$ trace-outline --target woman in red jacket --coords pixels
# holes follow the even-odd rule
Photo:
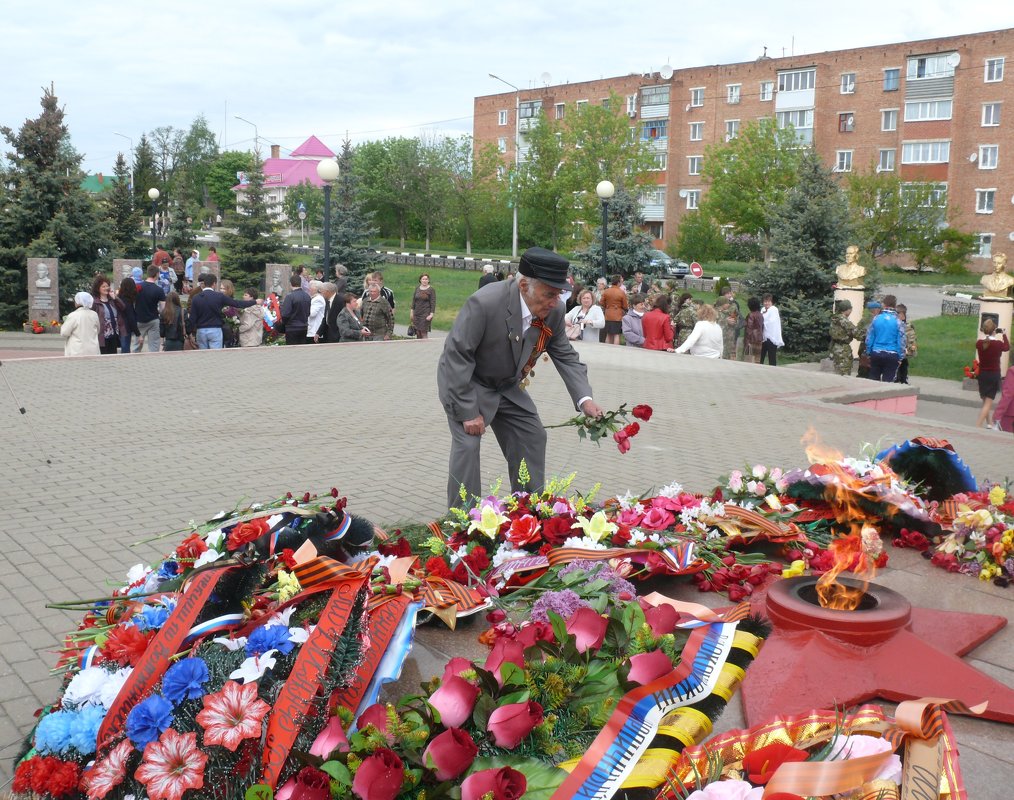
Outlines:
[[[975,427],[993,427],[993,422],[989,418],[992,405],[1000,388],[1001,375],[1000,370],[1001,355],[1009,350],[1009,341],[1005,332],[997,329],[994,319],[988,319],[983,322],[981,330],[986,336],[976,342],[979,365],[979,393],[983,404]]]
[[[660,295],[655,298],[652,310],[645,314],[642,320],[642,324],[644,339],[644,349],[673,352],[674,333],[669,314],[670,301],[668,295]]]

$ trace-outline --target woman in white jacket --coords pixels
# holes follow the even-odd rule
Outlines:
[[[599,342],[598,331],[605,327],[605,319],[601,307],[595,305],[593,293],[586,289],[581,291],[578,297],[578,304],[566,314],[565,319],[568,326],[579,326],[581,333],[576,337],[568,337],[590,342]]]
[[[97,314],[92,308],[94,302],[92,295],[87,292],[78,292],[75,296],[76,309],[67,316],[61,326],[61,335],[65,340],[65,356],[90,355],[99,355],[99,319]]]
[[[698,311],[698,320],[686,341],[676,349],[676,353],[689,353],[696,356],[718,359],[722,357],[723,349],[723,336],[721,328],[717,322],[717,310],[709,304],[700,304]]]

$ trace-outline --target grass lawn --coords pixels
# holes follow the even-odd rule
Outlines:
[[[408,325],[411,299],[418,284],[418,278],[424,271],[428,274],[437,296],[437,309],[433,322],[433,328],[441,330],[450,330],[457,313],[469,296],[477,290],[481,272],[442,268],[428,268],[406,265],[385,264],[380,266],[386,285],[394,292],[396,304],[396,323]]]
[[[917,320],[913,322],[917,335],[918,355],[910,360],[910,374],[959,381],[963,379],[965,366],[971,366],[975,357],[975,344],[977,336],[975,317],[957,316],[942,316]]]

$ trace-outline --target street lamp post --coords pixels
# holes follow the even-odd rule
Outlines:
[[[514,143],[515,165],[515,182],[517,179],[517,173],[520,161],[519,140],[520,135],[519,120],[520,99],[518,87],[494,74],[488,73],[490,77],[514,89],[515,93],[515,132]],[[517,198],[513,195],[512,200],[512,258],[518,258],[518,217]]]
[[[153,260],[157,248],[156,241],[156,223],[157,203],[160,193],[158,189],[153,187],[149,189],[147,193],[149,198],[152,202],[151,226],[153,255]]]
[[[132,138],[121,133],[113,132],[116,136],[127,139],[130,143],[130,178],[131,201],[131,206],[133,209],[133,192],[134,182],[133,161],[134,155]]]
[[[254,129],[255,133],[255,153],[259,154],[259,144],[258,129],[256,124],[238,115],[234,115],[235,119],[239,120],[251,125]]]
[[[332,184],[339,177],[339,166],[337,162],[331,159],[325,159],[318,162],[316,170],[319,178],[323,181],[324,201],[323,242],[323,275],[324,281],[328,280],[331,268],[330,249],[330,213]]]
[[[601,263],[602,277],[608,279],[607,270],[607,236],[608,214],[608,203],[610,198],[614,195],[615,189],[614,185],[608,180],[603,180],[598,183],[596,187],[596,192],[602,202],[602,241],[601,246],[602,250],[601,259]]]

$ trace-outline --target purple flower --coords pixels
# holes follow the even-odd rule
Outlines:
[[[505,503],[492,494],[481,501],[479,505],[469,511],[469,517],[474,520],[480,520],[483,509],[489,507],[498,514],[504,514],[505,510]]]
[[[1004,570],[1012,577],[1014,577],[1014,557],[1009,557],[1004,561],[1003,566]]]
[[[248,638],[246,646],[246,653],[248,657],[259,656],[268,651],[273,649],[284,655],[292,651],[294,646],[290,639],[289,629],[283,625],[276,625],[269,627],[261,626],[253,631]]]
[[[626,594],[631,598],[638,596],[636,588],[620,574],[605,563],[586,560],[580,560],[569,563],[558,572],[560,577],[579,572],[586,574],[585,583],[597,580],[604,580],[609,583],[604,589],[615,601],[622,594]]]
[[[566,620],[576,611],[581,608],[590,607],[588,603],[584,601],[574,592],[568,589],[556,592],[546,592],[533,604],[530,616],[531,620],[537,622],[549,622],[548,612],[552,611]]]
[[[202,697],[204,693],[203,685],[210,679],[209,671],[203,659],[194,657],[184,659],[172,665],[165,674],[162,687],[163,695],[174,704],[178,703],[185,699],[194,699]]]

